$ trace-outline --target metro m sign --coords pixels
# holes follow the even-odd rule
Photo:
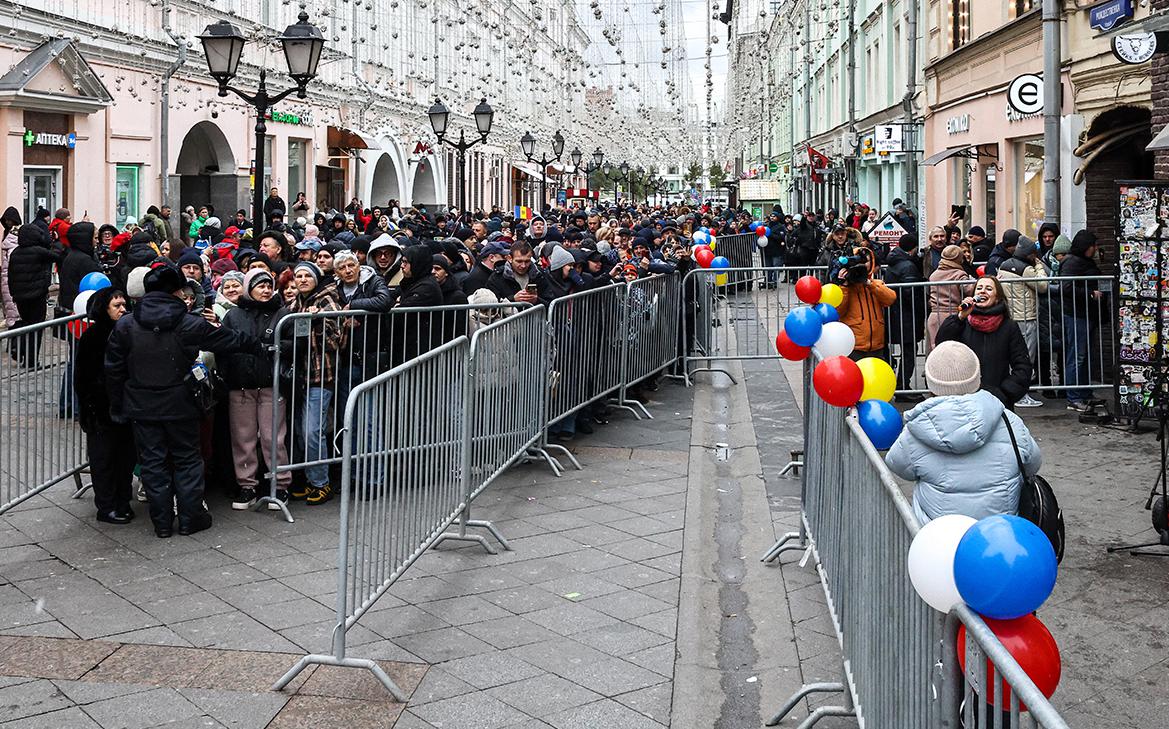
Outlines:
[[[430,144],[420,140],[417,142],[413,152],[413,156],[426,156],[432,154],[433,150]]]

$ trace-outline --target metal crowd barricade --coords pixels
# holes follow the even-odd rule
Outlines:
[[[547,392],[543,384],[549,372],[550,332],[543,305],[533,307],[476,331],[470,342],[469,393],[469,449],[465,499],[466,506],[459,518],[459,530],[440,535],[436,543],[446,540],[477,542],[493,555],[495,551],[483,536],[466,534],[468,528],[487,529],[505,549],[512,549],[506,539],[490,521],[471,520],[471,504],[482,492],[513,464],[526,458],[544,436],[546,423],[544,419]],[[544,453],[543,457],[551,462],[551,457]]]
[[[1115,364],[1117,360],[1115,308],[1112,300],[1115,278],[1108,276],[1025,278],[998,279],[1008,297],[1024,302],[1024,309],[1035,311],[1031,318],[1012,317],[1023,332],[1034,370],[1031,390],[1038,391],[1112,389],[1116,377]],[[956,301],[972,293],[976,278],[956,281],[889,284],[898,293],[898,303],[886,310],[887,336],[890,346],[890,360],[898,372],[898,392],[925,393],[924,364],[942,322],[956,311],[955,307],[940,308],[939,302]],[[1089,292],[1093,286],[1103,293],[1098,298]],[[1068,366],[1074,362],[1077,366],[1069,374]]]
[[[342,457],[334,442],[341,428],[346,400],[356,385],[464,334],[494,315],[505,316],[529,305],[508,303],[417,308],[398,307],[385,314],[358,310],[289,314],[280,320],[274,333],[272,381],[279,395],[272,413],[272,453],[280,453],[281,432],[286,432],[287,454],[282,463],[268,464],[269,493],[257,502],[256,509],[269,505],[280,510],[287,521],[294,521],[285,502],[276,497],[280,474],[311,469],[336,469]]]
[[[618,401],[622,406],[639,408],[646,418],[653,418],[641,402],[627,398],[628,388],[640,381],[658,373],[672,365],[679,358],[678,341],[682,298],[681,281],[677,275],[657,275],[627,283],[626,300],[626,324],[623,342],[621,386]]]
[[[732,269],[744,269],[753,268],[759,265],[756,242],[758,236],[752,233],[716,236],[714,252],[716,256],[723,256],[729,261]],[[743,291],[748,290],[757,285],[757,281],[748,273],[739,271],[728,274],[727,285],[732,291]]]
[[[84,437],[78,421],[73,385],[73,370],[78,340],[84,317],[75,315],[0,332],[0,423],[4,424],[0,436],[0,514],[5,512],[56,484],[72,477],[76,487],[74,498],[79,498],[88,486],[83,486],[80,475],[89,466]]]
[[[563,470],[558,461],[547,453],[550,448],[562,453],[579,470],[580,464],[568,449],[548,442],[548,430],[564,418],[575,417],[583,410],[620,391],[627,310],[625,302],[627,289],[626,285],[612,285],[573,294],[553,300],[547,310],[552,340],[551,366],[544,379],[547,392],[544,422],[548,426],[538,448],[558,476]]]
[[[841,692],[841,705],[817,707],[800,726],[808,728],[825,716],[856,716],[862,725],[881,727],[943,727],[958,729],[960,709],[967,718],[964,726],[1003,729],[1019,727],[1019,701],[1027,706],[1033,726],[1062,729],[1067,726],[981,619],[963,606],[944,618],[919,599],[910,583],[906,556],[919,526],[898,482],[861,429],[854,413],[831,407],[808,389],[805,375],[805,482],[802,518],[843,655],[841,682],[804,684],[766,724],[774,727],[812,692]],[[961,677],[956,654],[956,633],[959,622],[967,627],[967,674]],[[986,695],[986,660],[995,667],[994,704],[988,705],[978,697]],[[1004,684],[1010,687],[1010,705],[1003,706]]]
[[[374,660],[347,656],[346,635],[362,616],[439,538],[466,509],[470,435],[469,340],[463,336],[355,386],[344,409],[338,574],[337,615],[331,654],[313,654],[303,657],[272,687],[279,692],[303,670],[313,664],[364,668],[370,670],[398,701],[406,702],[407,696]]]
[[[683,279],[683,290],[693,290],[695,314],[684,316],[688,349],[684,359],[687,384],[695,373],[703,371],[727,372],[713,366],[721,361],[776,358],[775,339],[788,312],[793,308],[804,304],[796,297],[794,283],[800,276],[811,275],[821,278],[826,269],[822,267],[794,267],[772,268],[757,267],[733,269],[693,269]],[[740,281],[751,281],[750,291],[730,286],[731,276],[739,276]]]

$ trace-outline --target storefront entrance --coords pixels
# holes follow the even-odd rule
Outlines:
[[[43,208],[52,213],[60,206],[60,183],[61,167],[24,167],[24,203],[23,220],[28,223],[35,219],[37,209]]]

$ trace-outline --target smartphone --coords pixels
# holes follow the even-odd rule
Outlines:
[[[951,217],[961,220],[965,219],[966,215],[967,207],[964,205],[952,205],[951,208],[952,213]]]
[[[537,294],[537,285],[533,283],[529,283],[526,287],[526,291],[528,294],[535,295]]]

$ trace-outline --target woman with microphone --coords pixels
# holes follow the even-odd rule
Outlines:
[[[958,313],[949,316],[938,329],[937,342],[958,341],[969,347],[977,355],[981,368],[980,388],[994,394],[1009,409],[1027,393],[1031,379],[1032,367],[1028,349],[1018,324],[1011,320],[1005,294],[999,281],[995,277],[983,276],[975,284],[973,295],[962,299]]]

